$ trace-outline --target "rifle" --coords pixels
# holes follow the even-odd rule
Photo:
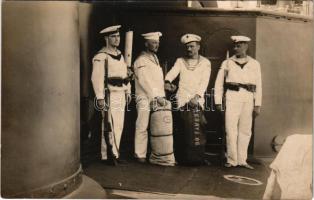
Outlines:
[[[127,65],[127,74],[129,81],[134,80],[134,71],[132,67],[131,60],[132,62],[132,55],[133,37],[133,31],[127,31],[125,37],[125,48],[124,55],[125,61]]]
[[[109,135],[112,130],[110,119],[111,115],[109,106],[110,104],[110,92],[108,86],[108,60],[106,57],[105,62],[105,67],[104,65],[105,75],[104,87],[105,93],[105,110],[101,111],[103,112],[103,114],[104,132],[103,132],[105,140],[107,146],[107,150],[108,160],[112,164],[116,166],[117,164],[117,160],[114,154],[113,153],[113,145],[111,144]]]

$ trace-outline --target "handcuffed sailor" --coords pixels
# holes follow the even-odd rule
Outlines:
[[[176,94],[177,108],[181,112],[173,112],[175,125],[174,127],[176,131],[174,135],[175,152],[177,161],[182,164],[209,164],[204,155],[206,139],[205,138],[205,129],[206,120],[203,112],[204,110],[204,101],[205,103],[204,95],[207,89],[211,72],[211,64],[208,59],[199,54],[201,38],[200,36],[193,34],[186,34],[181,37],[181,42],[185,47],[186,51],[186,55],[177,59],[174,65],[165,77],[165,89],[171,92],[176,88],[172,82],[178,75],[180,75],[179,86]]]
[[[167,102],[165,101],[164,82],[163,72],[156,54],[158,50],[159,46],[159,39],[163,34],[159,32],[151,32],[149,33],[142,34],[145,40],[145,46],[146,50],[142,52],[137,58],[134,63],[135,81],[135,91],[136,97],[137,115],[135,135],[135,156],[139,162],[146,162],[146,158],[148,141],[148,134],[147,129],[149,124],[150,108],[150,103],[153,101],[157,103],[161,106],[164,106]]]
[[[252,116],[256,116],[260,113],[260,109],[262,101],[262,88],[261,71],[259,62],[247,55],[248,44],[251,39],[245,36],[232,36],[231,38],[234,43],[234,50],[235,54],[231,57],[223,62],[217,76],[215,84],[215,103],[218,110],[222,112],[222,100],[225,87],[226,91],[226,102],[225,121],[227,150],[227,160],[226,167],[239,166],[243,166],[250,169],[255,169],[247,163],[247,151],[252,132],[251,133],[252,123]]]
[[[119,149],[120,143],[124,122],[125,105],[130,102],[131,98],[131,86],[127,74],[127,66],[123,57],[118,47],[120,43],[120,34],[119,30],[122,25],[117,25],[115,26],[111,26],[104,29],[100,32],[103,36],[106,44],[102,49],[100,49],[93,59],[93,68],[91,80],[92,80],[93,87],[97,100],[97,107],[101,109],[105,107],[105,83],[104,85],[105,77],[105,60],[108,59],[108,88],[110,92],[109,110],[112,116],[108,116],[110,123],[111,121],[112,132],[109,134],[112,146],[112,150],[115,158],[119,158]],[[103,133],[102,133],[101,146],[101,154],[102,160],[107,160],[107,148]]]

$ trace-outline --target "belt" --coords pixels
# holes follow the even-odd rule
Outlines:
[[[111,86],[123,87],[121,86],[126,85],[128,84],[130,80],[129,78],[113,77],[109,77],[108,80],[108,84],[113,85]]]
[[[234,83],[227,83],[229,82],[225,83],[226,90],[227,89],[234,91],[239,91],[240,88],[243,88],[250,92],[256,92],[256,85],[252,84],[248,84]]]

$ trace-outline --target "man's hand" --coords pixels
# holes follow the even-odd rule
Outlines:
[[[108,110],[109,108],[109,106],[107,105],[105,105],[105,100],[103,99],[97,99],[97,100],[96,104],[97,102],[96,109],[100,111],[101,111],[102,116],[104,117],[104,112]]]
[[[254,106],[253,115],[255,117],[256,117],[260,114],[261,110],[261,107],[259,106]]]
[[[167,105],[167,101],[166,100],[164,97],[157,97],[157,103],[158,105],[163,107]]]
[[[131,94],[129,93],[127,93],[125,94],[126,104],[129,105],[132,100]]]
[[[164,88],[165,86],[165,90],[170,92],[174,92],[176,89],[176,85],[169,83],[171,82],[166,82]]]
[[[103,109],[105,105],[105,100],[103,99],[97,99],[97,106],[99,109]]]
[[[217,111],[222,112],[222,105],[220,104],[216,104],[216,107]]]
[[[129,80],[134,80],[134,73],[131,67],[128,67],[127,70],[127,76],[131,79]]]
[[[199,95],[195,95],[190,101],[189,103],[192,108],[193,108],[198,106],[198,102],[200,97]]]
[[[166,82],[164,86],[165,90],[167,91],[171,91],[171,83],[167,82]]]

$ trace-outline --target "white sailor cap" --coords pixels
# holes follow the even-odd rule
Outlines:
[[[121,26],[122,25],[113,25],[115,26],[110,26],[106,28],[99,32],[102,34],[109,35],[114,33],[119,32],[119,30]]]
[[[192,42],[199,42],[201,41],[201,37],[195,34],[186,34],[182,36],[181,39],[181,43],[186,44]]]
[[[248,42],[252,40],[248,37],[239,35],[237,36],[231,36],[231,40],[236,43],[241,42]]]
[[[149,40],[155,40],[159,41],[159,39],[162,35],[162,33],[160,32],[151,32],[147,33],[141,34],[144,38],[144,39]]]

